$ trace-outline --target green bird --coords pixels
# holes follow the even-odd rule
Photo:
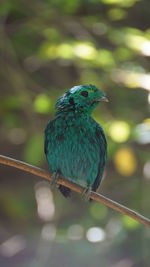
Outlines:
[[[91,190],[96,191],[100,184],[103,174],[107,156],[107,144],[104,132],[102,128],[91,116],[92,112],[101,101],[108,101],[104,93],[99,90],[95,85],[80,85],[79,86],[75,86],[69,90],[62,96],[58,99],[55,106],[56,110],[55,118],[47,123],[45,131],[45,142],[44,149],[51,173],[53,174],[52,184],[56,183],[57,178],[60,175],[66,179],[85,188],[85,194],[89,200]],[[66,198],[70,195],[71,190],[64,186],[60,185],[59,189]]]

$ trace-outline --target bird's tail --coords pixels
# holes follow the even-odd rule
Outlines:
[[[60,185],[59,188],[60,192],[64,195],[63,196],[67,198],[68,197],[70,197],[71,191],[70,189],[62,185]]]

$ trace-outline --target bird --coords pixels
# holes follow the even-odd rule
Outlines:
[[[100,185],[102,178],[107,158],[107,143],[104,131],[101,125],[92,118],[92,113],[99,103],[104,101],[108,102],[106,95],[94,85],[88,84],[90,85],[78,85],[73,87],[67,91],[60,97],[58,99],[55,106],[55,117],[49,121],[45,129],[44,144],[44,150],[52,177],[51,185],[57,184],[57,180],[60,175],[65,179],[83,187],[84,189],[83,194],[89,201],[91,191],[96,192]],[[60,192],[66,197],[70,196],[71,190],[65,186],[59,185]]]

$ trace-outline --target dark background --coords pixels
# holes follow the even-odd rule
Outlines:
[[[120,0],[35,0],[27,1],[19,0],[0,1],[0,77],[0,153],[48,169],[47,163],[43,151],[43,132],[48,120],[54,116],[54,106],[57,98],[73,85],[93,83],[106,93],[109,99],[109,103],[103,103],[95,111],[93,115],[97,121],[101,123],[106,133],[108,144],[108,158],[106,170],[100,192],[126,206],[137,211],[150,218],[150,207],[149,203],[150,189],[150,55],[150,0]],[[150,260],[150,230],[131,219],[94,202],[90,203],[85,203],[78,194],[73,194],[71,199],[67,200],[56,190],[51,191],[48,183],[34,176],[6,166],[0,166],[0,267],[54,267],[59,266],[72,267],[76,266],[87,267],[148,267]]]

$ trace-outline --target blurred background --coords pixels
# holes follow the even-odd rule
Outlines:
[[[0,108],[0,153],[49,170],[43,150],[43,133],[48,120],[54,116],[54,108],[57,98],[74,85],[91,83],[106,92],[110,103],[103,103],[95,111],[93,116],[104,128],[108,143],[108,161],[100,192],[126,206],[137,211],[150,218],[150,206],[149,202],[150,190],[150,45],[150,0],[142,0],[35,0],[27,1],[23,0],[1,0],[0,5]],[[54,267],[58,266],[73,267],[79,266],[84,267],[148,267],[150,260],[150,230],[131,219],[95,202],[85,203],[78,194],[73,193],[71,199],[65,199],[57,190],[51,191],[49,183],[37,177],[6,166],[0,166],[0,267]]]

